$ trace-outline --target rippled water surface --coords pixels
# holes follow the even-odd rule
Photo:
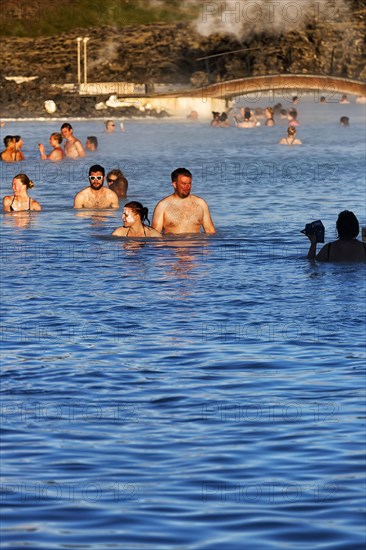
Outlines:
[[[26,162],[21,166],[1,165],[1,195],[9,194],[12,175],[25,170],[37,184],[30,194],[42,204],[43,212],[2,214],[2,491],[3,548],[76,549],[207,550],[360,549],[364,546],[365,328],[365,268],[356,264],[319,264],[305,260],[309,241],[299,232],[306,222],[321,218],[326,228],[326,240],[334,240],[337,213],[346,208],[354,211],[365,226],[364,130],[362,106],[299,104],[301,148],[277,146],[287,127],[246,129],[210,129],[207,124],[172,121],[127,121],[125,134],[104,135],[101,121],[72,121],[76,137],[99,136],[99,152],[81,162],[69,161],[57,165],[39,161],[36,145],[59,127],[59,122],[8,122],[6,132],[24,135]],[[73,195],[87,184],[87,170],[93,162],[124,169],[129,179],[129,200],[141,200],[152,211],[157,201],[171,192],[170,171],[184,165],[193,171],[193,191],[207,200],[218,232],[215,236],[174,237],[160,241],[124,240],[109,236],[121,222],[122,201],[119,211],[73,211]],[[352,116],[350,128],[337,126],[340,115]]]

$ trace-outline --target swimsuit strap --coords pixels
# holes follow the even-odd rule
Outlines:
[[[11,203],[9,208],[10,208],[11,211],[15,211],[12,205],[13,205],[13,203],[15,199],[15,195],[14,195]],[[28,211],[31,211],[31,199],[29,196],[29,200]]]
[[[328,246],[327,251],[327,256],[328,262],[330,258],[330,254],[331,244],[333,243],[328,243],[327,248]]]
[[[143,227],[144,235],[146,237],[145,225],[143,223]],[[128,230],[125,236],[128,236],[130,229],[129,227]]]

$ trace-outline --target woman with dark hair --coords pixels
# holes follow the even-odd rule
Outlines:
[[[3,200],[3,208],[5,212],[22,211],[39,211],[42,209],[39,203],[27,195],[27,190],[33,188],[34,184],[27,175],[22,173],[15,176],[12,182],[12,186],[14,193],[13,195],[5,196]]]
[[[161,237],[160,233],[150,226],[150,222],[148,219],[148,208],[143,206],[140,202],[134,201],[125,204],[122,216],[124,225],[116,229],[112,234],[113,236],[128,237],[126,236],[135,237]],[[144,224],[145,219],[149,225]]]
[[[128,180],[120,169],[113,169],[108,172],[106,179],[109,188],[115,192],[120,199],[126,197],[128,188]]]
[[[339,214],[336,224],[338,235],[338,240],[328,243],[322,247],[318,254],[316,254],[316,234],[307,235],[311,243],[307,258],[310,259],[316,259],[319,261],[366,261],[366,243],[361,241],[356,238],[359,233],[359,223],[357,218],[353,212],[346,210]]]

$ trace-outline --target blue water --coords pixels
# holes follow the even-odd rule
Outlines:
[[[72,121],[76,137],[99,136],[99,152],[87,159],[55,165],[39,161],[36,145],[60,127],[58,122],[7,122],[6,132],[23,135],[26,163],[1,166],[1,196],[11,193],[11,177],[25,170],[37,184],[30,194],[44,206],[41,213],[2,214],[2,504],[2,548],[47,550],[76,549],[206,550],[361,549],[365,542],[364,518],[365,364],[365,265],[356,264],[319,264],[305,260],[309,241],[299,232],[307,222],[321,218],[326,228],[326,240],[334,240],[337,213],[346,208],[354,211],[365,226],[364,136],[362,106],[319,105],[299,105],[301,147],[288,148],[276,145],[287,127],[244,129],[211,129],[205,123],[189,124],[183,121],[126,121],[126,134],[104,135],[102,121]],[[87,170],[93,162],[125,169],[129,180],[129,200],[139,200],[152,211],[157,201],[171,192],[170,171],[184,165],[193,171],[193,191],[207,200],[218,232],[216,236],[173,237],[159,241],[111,239],[111,232],[121,224],[121,208],[117,211],[75,211],[71,208],[75,193],[87,184]],[[351,112],[351,127],[342,129],[336,124],[340,116]]]

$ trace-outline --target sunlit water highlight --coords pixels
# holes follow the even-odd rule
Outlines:
[[[99,152],[83,162],[40,163],[35,145],[60,127],[57,122],[7,123],[6,132],[24,136],[26,161],[22,166],[2,165],[1,195],[9,194],[12,175],[25,170],[37,184],[31,194],[44,206],[41,213],[2,214],[2,393],[2,490],[3,548],[78,549],[214,550],[361,549],[364,543],[364,420],[365,268],[358,264],[312,264],[305,259],[309,241],[299,232],[306,222],[322,218],[328,241],[335,238],[335,220],[340,209],[352,209],[365,226],[363,108],[357,105],[316,105],[309,102],[298,105],[302,147],[286,148],[276,144],[287,128],[211,129],[205,123],[126,121],[126,134],[103,135],[101,121],[73,122],[76,137],[99,136]],[[190,167],[194,175],[193,192],[207,199],[218,233],[214,236],[175,237],[161,241],[125,241],[109,236],[121,222],[121,211],[77,212],[71,208],[74,194],[85,185],[88,166],[99,161],[108,170],[118,165],[126,171],[130,184],[129,200],[140,200],[152,210],[158,200],[171,192],[169,173],[178,166]],[[350,128],[338,127],[339,116],[351,116]]]

